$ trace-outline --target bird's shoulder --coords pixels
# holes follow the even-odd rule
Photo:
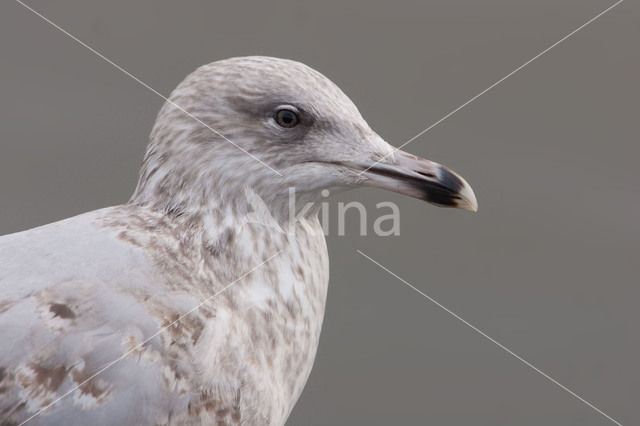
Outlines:
[[[197,398],[203,407],[192,401],[198,364],[195,360],[198,341],[205,335],[208,340],[215,341],[215,309],[203,307],[187,315],[205,295],[189,293],[183,276],[189,268],[196,270],[197,257],[175,237],[169,225],[154,217],[123,206],[95,211],[58,222],[0,238],[0,363],[0,424],[19,422],[55,402],[44,414],[34,419],[34,424],[131,424],[162,423],[174,413],[182,413],[185,424],[212,409],[210,401],[216,401],[217,410],[234,404],[235,387],[222,384]],[[219,282],[223,277],[207,276],[209,280]],[[233,409],[223,414],[232,420]],[[167,333],[157,332],[164,327]]]

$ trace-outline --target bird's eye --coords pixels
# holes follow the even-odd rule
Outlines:
[[[289,108],[281,108],[276,111],[275,118],[275,122],[282,127],[287,128],[291,128],[296,126],[299,122],[299,118],[297,112]]]

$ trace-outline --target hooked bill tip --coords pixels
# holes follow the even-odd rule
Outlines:
[[[437,184],[433,185],[421,185],[426,201],[440,206],[458,208],[474,212],[478,210],[478,203],[474,192],[470,185],[459,175],[445,167],[441,166],[438,170],[437,175],[438,175]]]

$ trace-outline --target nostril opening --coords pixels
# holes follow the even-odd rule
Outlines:
[[[434,179],[436,178],[435,174],[429,172],[415,171],[419,174],[426,177]]]

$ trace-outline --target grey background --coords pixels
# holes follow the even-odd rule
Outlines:
[[[474,187],[481,207],[477,214],[441,209],[392,194],[367,189],[341,195],[339,200],[363,200],[370,208],[369,230],[376,215],[375,202],[391,200],[401,205],[401,237],[359,237],[354,214],[345,237],[330,236],[331,284],[323,334],[313,373],[288,425],[606,425],[612,423],[356,253],[358,247],[625,425],[640,424],[640,341],[638,331],[640,224],[638,121],[640,6],[628,0],[408,146],[407,150],[448,165],[462,173]],[[397,146],[612,4],[603,0],[537,1],[460,0],[372,2],[262,2],[30,0],[29,4],[166,95],[185,75],[203,63],[232,56],[262,54],[298,59],[328,75],[350,95],[374,129]],[[126,200],[134,188],[148,133],[162,100],[11,0],[0,3],[0,233],[11,233]]]

